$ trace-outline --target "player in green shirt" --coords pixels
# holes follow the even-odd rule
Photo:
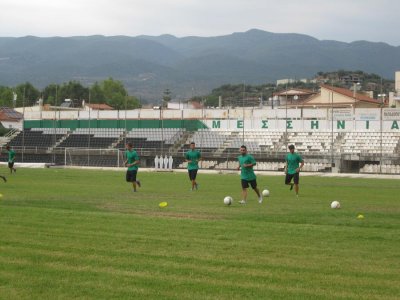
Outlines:
[[[125,166],[128,167],[126,174],[126,180],[127,182],[131,182],[133,187],[133,191],[135,192],[137,191],[137,187],[141,187],[141,185],[140,181],[136,179],[138,168],[140,161],[139,157],[137,153],[133,148],[133,144],[129,141],[126,145],[125,158],[126,159],[124,162]]]
[[[257,186],[256,176],[254,172],[253,168],[256,164],[254,157],[248,154],[246,146],[242,145],[240,148],[240,152],[241,154],[238,158],[239,165],[236,170],[241,170],[241,174],[242,196],[242,200],[238,202],[241,204],[246,204],[247,198],[247,190],[250,185],[257,195],[259,203],[261,204],[263,200],[262,196]]]
[[[198,185],[196,181],[197,174],[199,167],[198,163],[202,160],[201,153],[197,150],[195,148],[195,142],[191,142],[190,145],[190,149],[189,151],[185,153],[185,160],[188,164],[187,166],[190,182],[191,180],[191,191],[196,190],[198,189]]]
[[[16,172],[16,168],[14,168],[15,156],[16,153],[15,152],[13,149],[12,150],[8,144],[6,147],[6,149],[8,153],[8,168],[10,169],[10,173],[14,172],[12,171]]]
[[[297,153],[294,152],[295,148],[295,146],[293,145],[289,145],[289,153],[287,154],[285,159],[286,161],[285,174],[286,172],[285,183],[286,185],[290,185],[290,190],[292,190],[294,185],[295,188],[296,196],[297,197],[298,197],[299,187],[299,173],[302,168],[304,165],[304,161],[301,156]],[[290,182],[293,179],[294,184]]]

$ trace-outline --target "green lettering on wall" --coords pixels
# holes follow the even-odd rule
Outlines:
[[[319,129],[319,121],[311,121],[311,129]]]
[[[263,129],[267,129],[268,127],[268,120],[262,120],[262,127]]]
[[[218,121],[213,120],[212,123],[212,128],[220,128],[221,126],[221,121],[218,120]]]
[[[337,121],[337,129],[345,129],[345,121]]]
[[[287,129],[293,129],[292,125],[292,121],[291,120],[287,120],[286,122],[287,126]]]
[[[366,129],[370,129],[369,128],[370,123],[368,119],[366,122]]]
[[[243,125],[244,121],[242,120],[238,120],[237,123],[237,128],[243,128]]]
[[[392,129],[399,129],[399,125],[398,125],[397,121],[393,121],[391,128]]]

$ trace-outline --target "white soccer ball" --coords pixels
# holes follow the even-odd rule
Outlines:
[[[231,205],[233,201],[233,198],[230,196],[226,196],[224,199],[224,204],[227,205]]]
[[[270,194],[269,190],[268,189],[264,189],[262,192],[262,194],[264,197],[268,197]]]
[[[338,209],[342,206],[340,206],[340,202],[338,201],[333,201],[331,204],[331,208],[334,209]]]

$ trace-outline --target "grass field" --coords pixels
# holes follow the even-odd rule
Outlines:
[[[124,182],[124,172],[62,169],[20,169],[4,184],[0,182],[0,191],[3,196],[0,201],[0,299],[69,299],[73,298],[96,299],[364,299],[400,299],[400,180],[301,177],[301,196],[299,200],[282,184],[283,176],[258,176],[259,187],[268,187],[272,194],[260,206],[251,190],[247,206],[240,206],[240,183],[238,175],[212,175],[199,173],[200,190],[191,193],[186,173],[138,173],[143,186],[138,193],[132,193],[130,186]],[[234,199],[233,206],[223,206],[223,197],[230,194]],[[338,199],[343,207],[338,210],[330,209],[330,202]],[[168,201],[168,207],[162,209],[157,206],[162,201]],[[358,214],[363,214],[365,219],[357,219]]]

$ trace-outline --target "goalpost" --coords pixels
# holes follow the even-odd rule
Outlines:
[[[103,167],[124,167],[123,163],[124,159],[123,156],[123,152],[118,149],[98,149],[76,148],[64,148],[64,166],[80,166]]]

